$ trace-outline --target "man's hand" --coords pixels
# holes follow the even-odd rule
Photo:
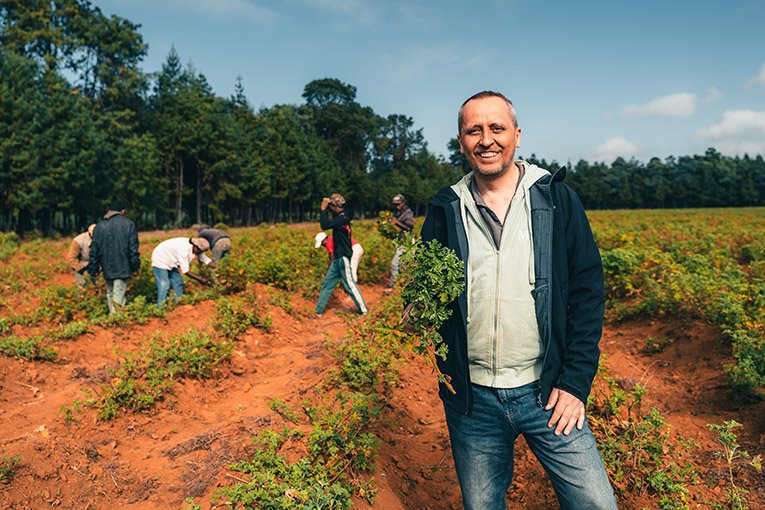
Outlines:
[[[559,435],[562,433],[569,436],[575,425],[579,431],[583,428],[585,417],[585,408],[584,403],[572,394],[557,388],[553,388],[545,410],[555,409],[548,423],[548,428],[555,426],[555,435]]]
[[[330,198],[326,197],[323,197],[320,208],[321,208],[322,211],[326,210],[330,202]]]

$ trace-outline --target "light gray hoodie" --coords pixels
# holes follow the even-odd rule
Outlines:
[[[484,223],[469,189],[474,173],[469,173],[451,187],[460,198],[462,219],[465,226],[469,249],[467,265],[467,320],[468,356],[471,381],[479,385],[502,388],[518,387],[538,379],[542,369],[543,350],[536,320],[534,299],[531,293],[534,287],[533,242],[531,230],[531,205],[529,201],[529,188],[543,176],[550,175],[548,171],[524,161],[516,160],[525,170],[504,222],[501,240],[497,249],[488,228]]]

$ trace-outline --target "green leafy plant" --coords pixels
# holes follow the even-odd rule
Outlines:
[[[67,324],[60,327],[53,335],[54,338],[58,340],[71,340],[91,331],[89,322],[85,320],[78,320],[67,323]]]
[[[249,304],[241,300],[232,300],[227,298],[223,298],[216,303],[216,313],[213,322],[213,328],[227,339],[232,340],[236,339],[249,328],[253,326],[261,328],[267,331],[270,331],[272,321],[270,317],[262,317],[257,313],[262,307],[257,299],[253,299]]]
[[[11,483],[18,469],[19,464],[20,460],[20,456],[17,455],[9,458],[4,454],[0,463],[0,483],[7,484]]]
[[[381,211],[378,216],[376,225],[378,233],[384,238],[393,241],[398,240],[400,233],[390,221],[392,214],[390,211]]]
[[[8,356],[29,360],[54,361],[57,356],[56,348],[45,345],[42,337],[21,338],[14,335],[0,338],[0,351]]]
[[[146,351],[127,355],[123,360],[112,372],[109,385],[103,387],[101,396],[88,402],[98,409],[99,418],[106,420],[116,417],[122,409],[141,411],[151,408],[169,392],[176,380],[184,378],[206,379],[214,376],[216,368],[224,361],[229,360],[234,342],[219,342],[208,335],[193,331],[184,335],[173,337],[165,341],[159,340],[153,341]]]
[[[448,348],[438,330],[451,315],[452,311],[448,306],[464,291],[464,264],[452,250],[443,246],[435,240],[424,243],[419,240],[409,240],[402,258],[401,281],[402,287],[401,298],[406,305],[403,316],[398,328],[402,335],[410,337],[414,351],[427,359],[440,380],[451,392],[456,392],[450,383],[448,375],[442,374],[437,364],[437,356],[445,360]]]
[[[235,464],[230,467],[250,477],[229,488],[221,489],[217,494],[235,507],[295,509],[312,508],[345,509],[350,507],[352,496],[357,496],[371,503],[376,492],[369,481],[362,480],[359,474],[373,470],[379,440],[368,430],[370,420],[379,415],[379,409],[368,396],[356,393],[338,394],[332,400],[314,405],[302,403],[302,415],[282,402],[272,403],[272,407],[292,421],[310,426],[310,431],[306,433],[297,428],[285,427],[280,431],[264,430],[252,439],[256,449],[250,459]],[[295,452],[306,452],[295,460]]]
[[[598,391],[590,400],[590,424],[598,440],[598,446],[611,479],[618,493],[635,492],[652,495],[658,499],[658,507],[662,510],[687,510],[690,497],[689,487],[697,483],[699,474],[689,461],[682,460],[697,445],[681,437],[673,438],[670,433],[670,426],[658,410],[652,407],[646,414],[642,409],[642,402],[647,392],[641,385],[635,385],[628,390],[623,390],[616,381],[601,370],[600,378],[608,385],[608,391]]]
[[[722,451],[714,452],[717,456],[722,458],[725,462],[728,473],[728,486],[726,491],[727,499],[725,506],[717,505],[718,508],[726,508],[732,510],[748,510],[746,495],[748,491],[736,484],[734,473],[734,467],[740,460],[749,458],[749,453],[741,449],[736,435],[734,429],[741,427],[743,425],[734,420],[724,421],[722,425],[714,424],[707,424],[707,426],[712,432],[717,432],[719,442],[722,446]],[[760,472],[761,469],[761,461],[759,455],[752,460],[751,465]]]

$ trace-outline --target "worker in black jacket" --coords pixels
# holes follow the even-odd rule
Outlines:
[[[139,244],[137,230],[134,222],[125,217],[126,207],[121,201],[113,201],[105,215],[97,224],[94,230],[90,250],[90,259],[87,271],[94,278],[102,271],[107,287],[107,302],[110,314],[117,312],[119,307],[123,307],[127,301],[125,295],[128,278],[140,269]]]

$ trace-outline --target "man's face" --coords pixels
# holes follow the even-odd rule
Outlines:
[[[501,97],[486,97],[472,100],[463,106],[462,113],[462,123],[458,137],[461,152],[477,174],[487,177],[497,177],[504,174],[513,167],[515,149],[520,147],[520,140],[521,130],[514,125],[508,105]]]

